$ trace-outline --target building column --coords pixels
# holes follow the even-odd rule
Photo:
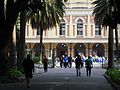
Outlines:
[[[87,56],[92,55],[92,50],[91,43],[87,43],[86,54]]]
[[[87,29],[87,37],[91,36],[91,30],[90,19],[90,15],[88,15],[87,19],[88,17]]]
[[[69,43],[68,48],[68,55],[72,54],[72,43]]]

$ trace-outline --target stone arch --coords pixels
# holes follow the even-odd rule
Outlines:
[[[79,54],[79,55],[83,55],[86,56],[86,48],[85,44],[81,43],[78,43],[74,45],[74,57]]]
[[[24,46],[25,49],[28,49],[28,47],[26,43]]]
[[[101,43],[95,43],[94,45],[93,43],[92,50],[92,54],[93,56],[96,55],[100,57],[105,56],[105,48],[103,44]]]
[[[40,45],[41,44],[37,43],[33,46],[32,52],[33,50],[33,53],[35,56],[39,56],[40,54]],[[42,53],[43,55],[45,51],[45,47],[43,43],[42,46],[42,51],[41,49]]]
[[[57,57],[61,57],[63,55],[68,54],[68,47],[66,43],[59,43],[58,45],[57,43],[56,50],[56,55]]]
[[[77,17],[75,21],[76,24],[78,21],[78,20],[82,20],[83,24],[85,22],[84,18],[80,17]]]
[[[64,17],[60,19],[60,21],[64,21],[66,24],[68,22],[66,18]]]

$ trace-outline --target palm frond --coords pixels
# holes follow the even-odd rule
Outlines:
[[[112,8],[113,6],[116,11],[116,5],[115,7],[113,3],[115,2],[111,2],[114,0],[97,0],[95,1],[91,4],[95,5],[93,12],[93,14],[95,17],[95,23],[97,21],[98,22],[103,26],[109,26],[112,21],[112,19],[114,15],[113,13],[114,13],[112,10]]]
[[[65,8],[64,0],[44,0],[43,2],[42,9],[40,10],[36,9],[36,12],[35,12],[31,10],[28,15],[31,15],[29,16],[33,18],[30,19],[34,21],[33,22],[36,22],[33,26],[36,24],[39,24],[36,26],[39,26],[43,28],[44,30],[55,26],[60,23],[60,17],[63,18],[63,16],[65,13],[64,6]],[[32,24],[34,23],[30,23]]]

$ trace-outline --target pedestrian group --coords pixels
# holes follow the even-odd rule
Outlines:
[[[23,64],[23,68],[25,76],[26,84],[27,84],[27,88],[30,88],[30,82],[33,76],[34,70],[34,64],[33,60],[32,60],[30,55],[27,55],[27,58],[24,59]],[[68,56],[66,54],[62,56],[60,60],[60,67],[62,68],[64,65],[64,68],[68,68],[67,67],[71,68],[72,66],[72,64],[73,60],[71,56],[72,55]],[[81,69],[84,65],[83,61],[80,55],[77,55],[74,61],[75,62],[76,74],[77,76],[81,76]],[[89,58],[85,60],[86,75],[86,76],[90,76],[91,74],[91,69],[93,68],[93,64],[92,60],[90,56],[87,57]],[[44,72],[47,72],[48,70],[48,57],[47,59],[46,55],[44,55],[42,61],[44,69]]]

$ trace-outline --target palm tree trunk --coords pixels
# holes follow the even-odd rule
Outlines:
[[[108,68],[106,69],[110,69],[113,68],[113,43],[114,45],[113,40],[113,30],[110,26],[109,28],[109,30],[108,37],[109,35],[108,40]]]
[[[6,52],[5,51],[5,47],[3,48],[0,47],[0,77],[4,76],[7,70],[8,70],[7,65],[7,59],[6,58],[8,57]]]
[[[119,52],[119,48],[118,37],[118,30],[116,25],[115,31],[115,35],[116,45],[117,57],[119,53],[118,50]],[[117,59],[118,61],[118,56]]]
[[[42,58],[41,54],[42,56],[42,46],[43,34],[43,29],[44,28],[40,27],[40,59]]]
[[[5,73],[8,71],[9,67],[10,69],[14,62],[15,65],[14,60],[16,59],[12,57],[14,57],[14,53],[13,55],[14,51],[14,48],[13,50],[14,44],[13,46],[12,32],[13,28],[11,24],[11,26],[7,24],[6,25],[5,21],[3,26],[0,26],[3,28],[0,28],[1,32],[0,34],[0,38],[2,38],[0,41],[0,76],[5,75]],[[10,47],[11,44],[12,47]]]
[[[20,34],[19,43],[18,47],[19,45],[18,50],[18,67],[21,68],[22,67],[22,63],[25,55],[24,56],[25,53],[24,52],[25,38],[25,31],[26,21],[26,17],[25,19],[26,12],[24,11],[20,13]]]

